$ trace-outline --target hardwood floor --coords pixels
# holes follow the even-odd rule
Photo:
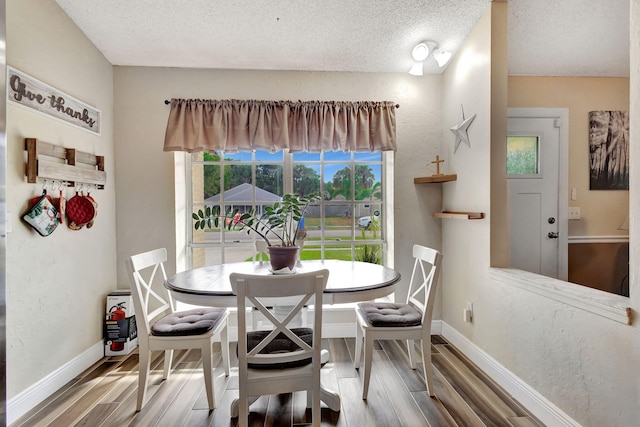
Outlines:
[[[527,427],[543,425],[442,337],[432,336],[432,349],[436,398],[430,398],[426,391],[420,366],[416,372],[410,368],[405,347],[402,342],[386,341],[376,343],[368,401],[361,400],[361,379],[351,363],[355,342],[353,338],[324,340],[324,347],[331,351],[331,360],[322,370],[323,383],[341,394],[341,412],[333,412],[323,406],[322,413],[323,425],[356,427],[365,426],[484,426]],[[168,381],[162,381],[162,353],[155,354],[148,392],[149,399],[141,412],[135,413],[138,374],[137,369],[138,357],[136,353],[117,358],[104,358],[11,426],[145,426],[237,426],[237,419],[230,419],[229,409],[232,401],[238,394],[237,370],[232,370],[231,377],[225,378],[219,351],[215,369],[216,411],[208,412],[199,351],[177,351],[174,355],[174,369]],[[250,426],[293,426],[310,425],[312,415],[306,409],[305,392],[262,397],[251,406]]]

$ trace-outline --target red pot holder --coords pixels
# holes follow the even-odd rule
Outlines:
[[[96,206],[92,198],[81,195],[77,193],[73,197],[66,202],[66,213],[68,220],[68,227],[73,230],[79,230],[94,219],[96,212]]]

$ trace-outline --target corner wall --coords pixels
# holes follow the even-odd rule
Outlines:
[[[498,221],[491,221],[492,215],[504,215],[506,204],[503,183],[496,181],[504,167],[503,148],[506,132],[506,116],[492,123],[492,114],[506,114],[507,94],[503,92],[506,85],[506,45],[492,39],[506,37],[506,2],[491,2],[491,9],[467,38],[457,59],[449,65],[444,78],[444,118],[443,134],[452,125],[459,122],[459,105],[464,104],[466,114],[479,114],[469,129],[471,148],[462,145],[454,155],[446,143],[443,151],[447,151],[459,180],[444,187],[443,205],[446,209],[457,210],[486,211],[490,219],[471,221],[448,221],[443,223],[443,320],[533,389],[583,426],[636,425],[640,417],[638,401],[638,379],[640,375],[638,352],[638,325],[625,325],[514,286],[491,277],[492,263],[499,266],[502,259],[499,253],[497,262],[488,256],[493,237],[504,232]],[[638,276],[638,267],[632,260],[632,307],[636,312],[639,305],[635,283]],[[466,300],[474,303],[474,323],[464,323],[461,314]],[[495,81],[495,73],[504,74],[505,81],[501,84]],[[632,163],[632,185],[639,182]],[[489,55],[494,66],[501,66],[499,70],[490,70]],[[632,46],[640,46],[640,41],[632,39]],[[640,208],[637,196],[633,207]],[[505,49],[491,51],[490,47],[500,47]],[[638,255],[637,245],[633,245],[634,254]],[[631,230],[638,230],[637,220]],[[492,150],[491,144],[501,144]],[[491,126],[505,126],[492,130]],[[639,68],[636,57],[635,68]]]
[[[462,313],[467,301],[474,302],[474,311],[482,311],[485,306],[491,305],[490,297],[484,290],[482,284],[487,278],[490,261],[490,248],[491,194],[490,187],[491,171],[490,156],[491,150],[491,33],[491,8],[489,8],[466,39],[460,50],[445,72],[443,84],[443,155],[458,176],[456,181],[443,184],[443,210],[481,212],[487,217],[479,220],[442,219],[443,270],[442,274],[443,320],[469,338],[475,333],[473,325],[462,322]],[[462,142],[455,151],[455,137],[448,129],[462,120],[461,108],[464,108],[465,118],[476,115],[467,132],[470,142],[470,146]]]
[[[101,110],[102,114],[102,135],[98,136],[9,103],[7,109],[7,211],[11,213],[11,231],[7,234],[7,395],[10,399],[77,357],[101,341],[106,295],[116,288],[115,228],[115,188],[113,131],[113,68],[53,0],[7,0],[7,64]],[[105,156],[106,188],[91,193],[99,205],[97,218],[92,228],[73,232],[63,223],[48,237],[42,237],[19,219],[27,208],[28,199],[42,194],[42,184],[26,184],[24,137],[32,137],[57,145]],[[68,199],[74,195],[71,188],[65,192]]]

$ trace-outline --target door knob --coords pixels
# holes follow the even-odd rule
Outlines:
[[[554,224],[555,222],[555,218],[553,217],[549,217],[547,221],[548,221],[549,224]]]
[[[559,238],[559,233],[557,232],[549,232],[547,236],[551,239],[555,239]]]

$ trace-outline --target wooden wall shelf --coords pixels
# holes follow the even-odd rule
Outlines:
[[[436,175],[424,177],[414,177],[414,184],[433,183],[437,183],[453,181],[457,180],[457,174],[448,174],[444,175]]]
[[[96,156],[92,154],[39,141],[34,138],[25,138],[25,149],[27,153],[26,175],[28,183],[36,183],[38,178],[42,179],[66,182],[69,187],[78,184],[88,184],[95,185],[99,189],[103,189],[107,178],[104,169],[104,156]],[[39,159],[40,155],[45,156]]]
[[[462,219],[467,220],[484,219],[484,213],[480,212],[451,211],[444,211],[442,212],[436,212],[431,215],[436,218],[449,219]]]

